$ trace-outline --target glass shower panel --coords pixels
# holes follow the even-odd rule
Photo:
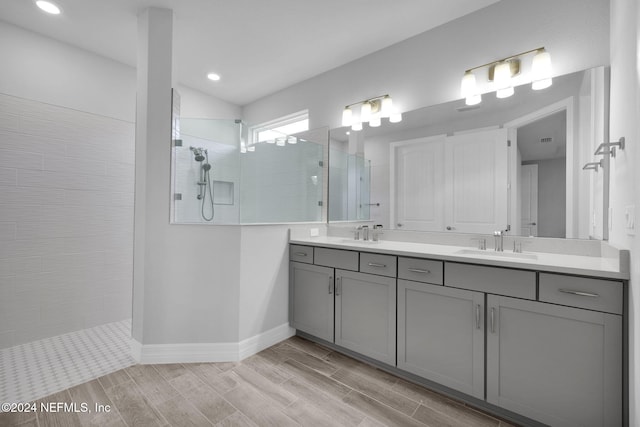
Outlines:
[[[239,151],[242,122],[231,120],[191,119],[181,118],[180,123],[180,135],[181,145],[174,147],[173,160],[173,209],[172,223],[183,223],[238,224],[240,216],[239,193],[240,171]]]
[[[371,180],[370,169],[370,161],[360,156],[335,149],[330,149],[329,172],[329,221],[354,221],[370,219],[370,184]]]
[[[240,213],[241,223],[309,222],[322,220],[323,180],[323,164],[324,145],[299,138],[292,140],[293,136],[285,136],[274,140],[256,143],[252,146],[256,149],[241,155],[241,184],[240,197],[242,209]]]

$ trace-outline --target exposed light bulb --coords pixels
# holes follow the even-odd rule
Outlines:
[[[372,110],[372,106],[370,102],[366,101],[362,104],[361,109],[360,118],[361,122],[368,122],[371,118]]]
[[[552,85],[552,71],[550,54],[543,49],[539,49],[533,59],[532,66],[532,90],[539,90],[544,89]]]
[[[61,13],[61,8],[54,3],[47,1],[43,0],[39,0],[35,2],[38,7],[45,12],[50,14],[57,15]]]
[[[350,126],[354,123],[352,123],[353,119],[353,113],[350,107],[347,106],[343,111],[342,116],[342,126]]]
[[[352,124],[351,129],[354,131],[361,131],[363,128],[362,122],[356,122]]]
[[[393,107],[393,103],[392,98],[388,95],[386,95],[381,101],[380,113],[380,117],[383,118],[387,118],[391,115]]]
[[[207,73],[207,78],[213,81],[219,81],[221,78],[219,74],[215,73],[209,73],[208,75]]]
[[[514,94],[514,90],[511,81],[511,67],[509,62],[503,62],[495,66],[494,72],[494,80],[496,87],[496,96],[499,98],[505,98],[510,96]]]

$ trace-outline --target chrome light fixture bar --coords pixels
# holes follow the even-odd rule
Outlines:
[[[354,131],[360,131],[363,127],[363,123],[368,123],[370,127],[376,127],[380,126],[383,118],[388,118],[390,123],[399,123],[402,119],[402,114],[394,108],[392,98],[387,94],[346,105],[342,114],[342,126],[348,126]],[[357,107],[359,107],[358,115],[353,114]]]
[[[483,68],[488,68],[488,75],[487,80],[494,82],[497,98],[505,98],[511,96],[514,92],[512,78],[520,73],[521,69],[521,62],[520,57],[528,54],[535,53],[532,63],[531,70],[532,90],[540,90],[551,86],[552,82],[552,76],[551,59],[549,54],[544,47],[540,47],[475,67],[466,70],[461,82],[461,94],[465,101],[465,105],[475,105],[481,103],[481,94],[477,86],[474,71]]]

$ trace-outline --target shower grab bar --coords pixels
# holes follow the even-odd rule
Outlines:
[[[624,150],[625,146],[625,137],[621,137],[618,141],[610,142],[604,142],[599,145],[596,150],[594,154],[597,155],[601,155],[610,154],[614,159],[616,155],[616,148],[617,146],[620,150]],[[605,151],[606,147],[610,150]]]

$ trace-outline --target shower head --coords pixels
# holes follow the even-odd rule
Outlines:
[[[195,158],[196,161],[201,162],[205,160],[205,156],[207,152],[207,150],[201,147],[195,147],[191,146],[190,149],[194,154]]]
[[[202,168],[205,172],[210,170],[211,169],[211,165],[208,163],[204,163],[202,166]]]

